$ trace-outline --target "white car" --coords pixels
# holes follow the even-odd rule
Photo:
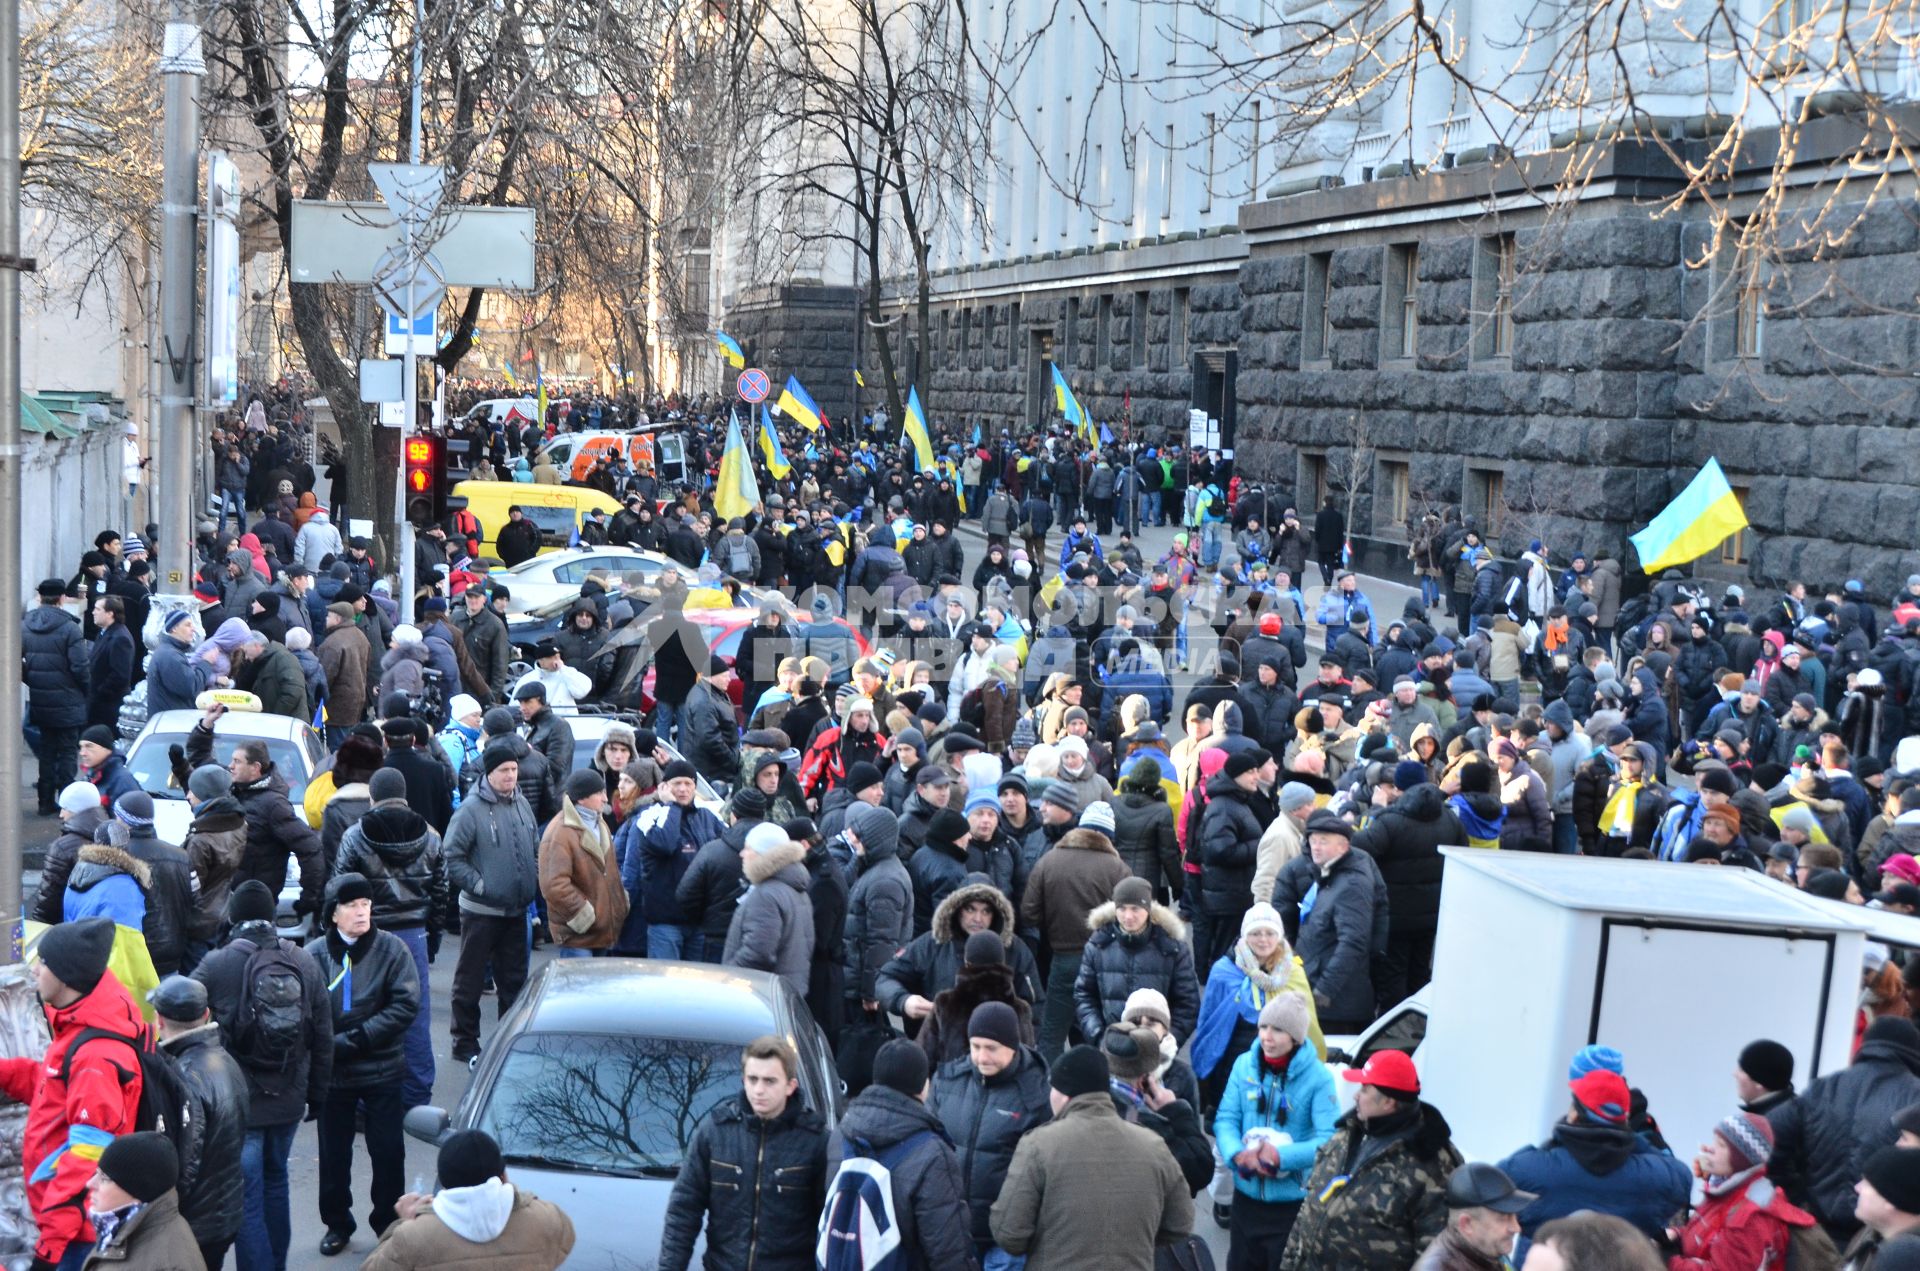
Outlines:
[[[523,613],[556,601],[575,598],[590,573],[652,581],[667,571],[677,572],[689,588],[700,586],[697,574],[662,554],[625,547],[604,546],[576,548],[539,555],[509,569],[492,571],[491,579],[510,590],[509,613]]]
[[[175,744],[184,747],[188,735],[203,717],[197,710],[172,710],[150,717],[126,750],[127,769],[155,801],[155,834],[163,841],[179,845],[185,841],[193,818],[185,793],[175,781],[168,749]],[[288,782],[288,798],[296,810],[301,809],[307,786],[326,753],[319,734],[305,721],[284,715],[229,711],[215,722],[212,762],[225,766],[240,740],[264,740],[276,771]],[[284,934],[295,935],[303,924],[292,913],[300,891],[297,859],[289,857],[289,875],[280,892],[276,922]]]

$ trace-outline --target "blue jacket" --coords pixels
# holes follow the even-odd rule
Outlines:
[[[622,879],[630,897],[638,897],[643,916],[649,924],[686,925],[698,920],[684,914],[677,899],[677,887],[703,842],[720,838],[725,829],[712,813],[694,803],[683,808],[668,800],[638,810],[633,814],[641,851],[628,851],[622,862]]]
[[[1585,1209],[1623,1218],[1652,1239],[1659,1239],[1670,1219],[1687,1204],[1691,1183],[1690,1170],[1670,1154],[1652,1147],[1628,1129],[1585,1122],[1577,1123],[1557,1123],[1548,1144],[1523,1148],[1498,1164],[1518,1188],[1540,1197],[1520,1214],[1523,1234],[1530,1240],[1540,1224]]]
[[[156,643],[147,668],[147,704],[149,716],[171,709],[192,709],[199,694],[208,687],[210,667],[203,661],[191,657],[191,647],[164,633]]]
[[[1236,1059],[1218,1108],[1214,1126],[1217,1149],[1222,1160],[1228,1162],[1245,1147],[1245,1133],[1259,1126],[1285,1131],[1293,1141],[1279,1148],[1280,1174],[1272,1178],[1245,1176],[1234,1169],[1235,1190],[1266,1203],[1303,1201],[1305,1182],[1311,1173],[1318,1149],[1330,1138],[1340,1114],[1332,1077],[1310,1043],[1299,1045],[1282,1075],[1276,1077],[1261,1064],[1259,1041]]]
[[[1364,617],[1369,622],[1369,643],[1377,643],[1379,636],[1378,628],[1370,602],[1364,594],[1357,590],[1349,595],[1336,587],[1324,593],[1316,607],[1315,620],[1333,631],[1343,630],[1352,625],[1356,616]]]
[[[1676,790],[1673,794],[1673,804],[1661,817],[1651,845],[1655,858],[1666,861],[1685,861],[1691,842],[1698,833],[1707,810],[1701,805],[1698,794],[1694,791]]]

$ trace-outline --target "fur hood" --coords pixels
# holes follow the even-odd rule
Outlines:
[[[104,844],[95,843],[82,846],[77,855],[77,863],[107,867],[108,870],[129,875],[139,884],[143,891],[151,890],[151,875],[149,866],[120,847]]]
[[[742,856],[742,872],[749,884],[757,885],[770,880],[788,865],[802,864],[806,855],[806,849],[803,845],[790,841],[786,844],[767,852],[745,852]]]
[[[1108,836],[1100,831],[1085,827],[1078,826],[1065,833],[1055,845],[1055,849],[1083,850],[1104,853],[1117,856],[1117,852]]]
[[[976,901],[984,901],[992,906],[996,914],[991,927],[1009,948],[1016,937],[1015,914],[1010,901],[998,888],[988,883],[967,883],[956,889],[940,901],[932,916],[931,933],[935,944],[960,943],[960,915],[965,906]]]
[[[1150,907],[1150,926],[1156,926],[1177,942],[1183,942],[1187,935],[1187,926],[1174,911],[1154,901]],[[1088,930],[1098,932],[1111,923],[1118,933],[1117,905],[1110,900],[1091,911],[1088,918]]]

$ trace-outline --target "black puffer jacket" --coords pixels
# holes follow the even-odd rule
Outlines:
[[[767,1122],[753,1113],[744,1096],[736,1094],[720,1101],[694,1131],[667,1205],[658,1260],[659,1271],[687,1271],[704,1220],[706,1229],[705,1266],[785,1268],[811,1266],[819,1216],[825,1202],[828,1133],[821,1118],[793,1097],[780,1117]]]
[[[1091,931],[1075,982],[1076,1015],[1083,1037],[1100,1038],[1108,1025],[1120,1021],[1128,997],[1138,989],[1149,988],[1163,993],[1168,1001],[1173,1037],[1190,1037],[1198,1020],[1200,993],[1185,925],[1173,911],[1157,903],[1151,906],[1149,923],[1139,935],[1126,934],[1119,924],[1116,906],[1110,902],[1092,910],[1087,923]]]
[[[333,1055],[332,1090],[362,1089],[398,1083],[406,1070],[401,1041],[421,1006],[420,982],[412,952],[399,937],[374,927],[350,948],[328,922],[327,934],[308,942],[306,952],[321,971],[331,1007]],[[343,875],[329,883],[321,914],[323,924],[329,919]],[[344,1005],[348,988],[345,972],[347,955],[352,954],[351,1006]]]
[[[446,884],[440,837],[423,817],[403,802],[391,800],[375,806],[348,829],[342,839],[334,870],[334,876],[351,872],[363,875],[373,887],[373,922],[382,930],[425,927],[430,934],[438,931],[446,897]]]
[[[209,954],[195,970],[192,977],[206,985],[211,1013],[221,1028],[222,1045],[233,1055],[246,1077],[249,1093],[247,1125],[251,1128],[299,1123],[307,1108],[319,1104],[331,1084],[333,1061],[332,1025],[326,986],[319,967],[292,942],[279,940],[270,921],[252,921],[237,926],[227,944]],[[305,1029],[302,1046],[286,1068],[253,1067],[237,1050],[234,1030],[248,989],[245,972],[249,961],[257,951],[277,943],[291,952],[300,971],[304,993],[303,1014]]]
[[[972,868],[980,863],[966,847],[957,847],[950,843],[923,842],[912,854],[907,867],[913,880],[915,931],[931,931],[933,913],[940,903],[961,886],[970,872],[979,872]]]
[[[211,1023],[162,1043],[162,1049],[171,1055],[201,1109],[200,1149],[190,1175],[181,1179],[178,1186],[181,1212],[192,1229],[195,1241],[205,1245],[233,1239],[238,1230],[244,1211],[244,1180],[241,1167],[242,1151],[248,1126],[250,1098],[247,1078],[236,1061],[222,1048],[217,1023]]]
[[[1004,1184],[1017,1144],[1025,1134],[1051,1119],[1050,1087],[1047,1065],[1031,1047],[1022,1045],[1014,1062],[992,1077],[982,1077],[966,1055],[941,1064],[934,1075],[928,1105],[941,1122],[958,1155],[970,1214],[973,1239],[983,1249],[993,1243],[989,1221],[990,1211]]]
[[[324,862],[320,838],[288,800],[289,784],[269,762],[261,777],[247,784],[236,783],[231,790],[247,821],[247,844],[234,884],[258,879],[277,896],[285,883],[289,851],[299,860],[301,879],[300,913],[312,913],[318,908],[324,883]],[[213,731],[200,722],[189,732],[185,747],[186,762],[194,769],[213,761]]]
[[[1775,1156],[1803,1170],[1808,1194],[1790,1198],[1807,1208],[1830,1229],[1848,1233],[1857,1230],[1854,1187],[1866,1159],[1880,1148],[1891,1145],[1898,1134],[1892,1119],[1897,1112],[1920,1102],[1920,1052],[1909,1042],[1884,1036],[1913,1033],[1904,1020],[1890,1018],[1874,1021],[1849,1068],[1814,1080],[1799,1096],[1774,1108],[1767,1114],[1776,1139]]]
[[[565,782],[573,768],[575,740],[569,723],[548,707],[538,712],[528,724],[523,740],[546,759],[552,787],[556,790],[564,789]]]
[[[30,916],[32,920],[52,925],[63,921],[63,898],[68,878],[76,863],[80,850],[92,842],[94,832],[107,816],[100,806],[90,806],[72,815],[65,821],[62,833],[47,850],[41,870],[39,887]]]
[[[721,836],[702,845],[676,886],[675,893],[678,906],[689,922],[699,926],[709,944],[716,949],[724,946],[733,915],[746,888],[741,855],[747,834],[762,821],[756,819],[738,821],[727,827]]]
[[[1443,867],[1439,846],[1465,844],[1465,834],[1439,786],[1426,782],[1404,793],[1354,836],[1353,848],[1372,856],[1386,885],[1391,929],[1396,932],[1431,932],[1436,929]]]
[[[90,653],[80,622],[57,605],[42,604],[29,611],[23,620],[22,670],[24,682],[29,691],[29,718],[39,727],[76,730],[86,724],[90,670]]]
[[[149,878],[143,934],[155,971],[163,978],[180,970],[195,917],[192,871],[185,853],[178,848],[157,839],[150,826],[141,827],[129,836],[125,850],[147,867]]]
[[[1249,794],[1223,773],[1213,778],[1206,786],[1208,801],[1201,823],[1201,911],[1211,916],[1234,916],[1243,913],[1252,903],[1252,881],[1256,865],[1257,849],[1264,827],[1250,806]]]
[[[1167,885],[1177,894],[1184,883],[1172,811],[1163,792],[1146,793],[1124,788],[1111,803],[1115,822],[1114,847],[1131,871],[1157,889]]]
[[[739,734],[732,700],[709,681],[700,680],[688,693],[681,710],[680,743],[687,760],[710,782],[737,783],[741,763]]]
[[[972,1267],[975,1257],[967,1195],[957,1155],[941,1123],[928,1106],[889,1087],[873,1085],[851,1100],[830,1140],[827,1175],[831,1179],[846,1156],[881,1152],[918,1135],[926,1135],[891,1168],[894,1208],[901,1232],[900,1265],[903,1271],[947,1271]]]
[[[956,984],[967,935],[960,919],[965,906],[976,901],[984,901],[994,909],[990,929],[1001,937],[1018,996],[1037,1009],[1044,998],[1042,983],[1031,950],[1016,935],[1015,912],[1008,898],[982,875],[970,876],[935,909],[930,927],[887,960],[878,972],[876,997],[890,1013],[901,1014],[908,996],[917,995],[931,999]]]

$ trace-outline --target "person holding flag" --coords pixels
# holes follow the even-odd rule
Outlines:
[[[915,472],[925,472],[935,469],[935,460],[931,439],[917,392],[917,387],[910,387],[900,444],[904,446],[911,444]]]
[[[784,479],[793,471],[793,466],[786,458],[766,404],[762,402],[760,406],[760,417],[759,440],[761,450],[765,458],[769,474],[775,481]]]

